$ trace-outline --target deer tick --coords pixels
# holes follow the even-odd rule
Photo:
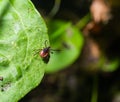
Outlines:
[[[47,46],[47,39],[45,42],[45,48],[41,49],[34,50],[36,51],[34,55],[39,54],[39,55],[45,63],[49,63],[48,62],[50,58],[50,46]]]
[[[52,54],[52,51],[61,51],[59,50],[50,49],[52,48],[49,46],[47,46],[47,39],[45,42],[45,48],[41,49],[38,49],[36,53],[34,55],[38,53],[39,53],[40,56],[45,63],[49,63],[48,62],[50,58],[50,51]]]

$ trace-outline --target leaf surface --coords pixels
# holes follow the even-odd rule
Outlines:
[[[0,76],[3,77],[3,81],[0,81],[0,101],[3,102],[15,102],[22,98],[25,95],[39,84],[44,74],[45,69],[46,65],[39,56],[40,55],[34,56],[34,50],[37,49],[43,49],[45,40],[48,40],[47,29],[45,24],[41,16],[40,15],[34,7],[30,0],[0,0],[0,50]]]

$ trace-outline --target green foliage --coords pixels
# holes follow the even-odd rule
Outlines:
[[[44,41],[49,39],[48,38],[46,26],[43,20],[39,14],[34,7],[30,0],[0,0],[0,76],[2,76],[4,81],[0,81],[0,102],[15,102],[17,101],[35,87],[39,84],[44,74],[44,72],[46,65],[39,56],[34,56],[34,51],[32,50],[44,48]]]
[[[48,73],[52,73],[57,71],[63,69],[73,63],[78,57],[81,51],[83,44],[83,37],[80,31],[74,26],[69,22],[59,21],[53,21],[49,22],[48,26],[49,30],[49,34],[51,43],[51,49],[58,49],[62,51],[53,51],[53,54],[51,54],[51,58],[48,64],[46,71]]]
[[[101,66],[102,71],[107,72],[113,72],[118,69],[118,68],[120,64],[119,65],[119,60],[117,59],[111,60],[107,60],[107,58],[103,58],[102,61],[103,59]]]

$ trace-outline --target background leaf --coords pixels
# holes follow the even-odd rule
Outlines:
[[[13,102],[17,101],[35,87],[39,84],[44,74],[44,70],[46,66],[46,65],[39,56],[32,56],[35,52],[32,50],[44,48],[44,41],[49,39],[48,38],[46,26],[43,20],[34,7],[30,0],[0,0],[0,50],[0,76],[2,76],[4,80],[0,82],[0,90],[1,88],[0,95],[0,101],[3,102]]]
[[[54,53],[52,55],[51,53],[51,58],[46,69],[47,74],[48,73],[52,73],[60,70],[66,67],[74,62],[78,57],[82,49],[83,44],[84,40],[83,42],[83,37],[80,31],[74,26],[69,22],[59,21],[53,21],[49,22],[48,26],[49,30],[49,34],[51,43],[51,49],[57,50],[57,49],[61,51],[54,51],[50,50]]]

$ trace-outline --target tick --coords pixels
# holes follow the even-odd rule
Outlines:
[[[47,39],[45,42],[45,48],[41,49],[39,53],[40,57],[42,58],[45,63],[49,63],[48,62],[50,58],[50,46],[47,46]]]
[[[45,48],[41,49],[37,49],[34,55],[36,55],[38,52],[39,55],[45,63],[49,63],[48,62],[50,58],[50,46],[47,46],[47,39],[45,42]]]
[[[47,42],[48,43],[46,39],[45,44],[45,48],[41,49],[38,49],[34,55],[37,55],[35,54],[39,53],[39,55],[45,63],[49,63],[48,62],[50,58],[50,52],[53,53],[52,51],[61,51],[59,50],[50,49],[52,48],[49,46],[47,46]]]
[[[50,47],[45,47],[47,48],[43,48],[39,53],[39,54],[42,58],[46,58],[50,53]]]

